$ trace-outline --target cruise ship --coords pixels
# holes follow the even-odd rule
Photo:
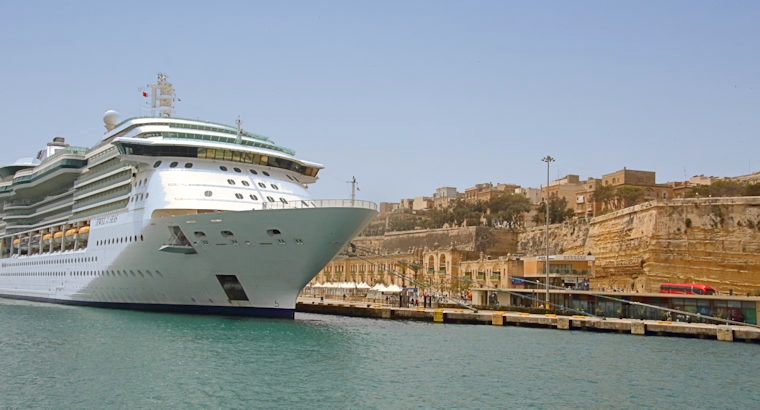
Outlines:
[[[158,74],[158,81],[143,90],[151,115],[119,121],[117,112],[109,110],[104,116],[105,134],[92,148],[71,146],[58,136],[35,156],[0,168],[0,297],[66,304],[157,311],[293,318],[298,292],[377,215],[376,203],[354,199],[314,200],[307,189],[324,166],[295,157],[295,153],[265,137],[241,129],[239,119],[235,126],[173,117],[175,91],[165,74]]]

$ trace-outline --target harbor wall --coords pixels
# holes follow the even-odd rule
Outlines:
[[[550,254],[594,255],[596,259],[591,287],[596,289],[609,288],[643,292],[656,291],[662,282],[702,283],[712,286],[722,293],[746,294],[760,289],[760,197],[712,198],[678,199],[650,202],[587,220],[575,220],[549,227]],[[517,251],[530,255],[543,255],[546,249],[545,228],[537,227],[520,234]]]

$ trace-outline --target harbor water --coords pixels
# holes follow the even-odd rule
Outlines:
[[[706,340],[524,328],[397,321],[298,313],[294,320],[238,318],[151,313],[53,305],[0,299],[0,409],[158,409],[162,408],[203,409],[428,409],[614,408],[619,409],[706,408],[757,408],[760,398],[757,380],[760,375],[760,345]]]

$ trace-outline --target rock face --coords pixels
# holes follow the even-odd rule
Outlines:
[[[760,289],[760,197],[742,197],[738,198],[717,198],[675,199],[651,202],[583,221],[576,221],[550,226],[549,232],[550,252],[558,254],[590,254],[596,257],[594,277],[591,284],[592,288],[618,288],[648,292],[657,292],[662,282],[700,283],[712,286],[722,293],[746,294]],[[520,235],[517,251],[530,255],[543,255],[546,251],[545,228],[538,227]]]

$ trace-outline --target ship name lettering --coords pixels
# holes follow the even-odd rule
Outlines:
[[[108,216],[100,217],[96,219],[92,222],[92,225],[96,226],[100,226],[105,225],[116,223],[118,220],[118,216],[116,215],[110,215]]]

